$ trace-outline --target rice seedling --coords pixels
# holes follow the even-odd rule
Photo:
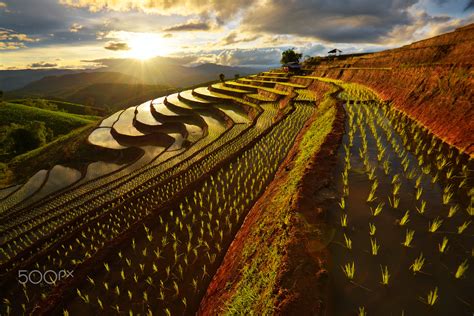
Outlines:
[[[344,210],[346,206],[346,205],[344,197],[341,197],[340,202],[338,203],[342,211],[343,210]]]
[[[369,194],[366,200],[369,203],[375,201],[377,198],[375,194],[375,190],[373,188],[369,193]]]
[[[341,217],[340,222],[342,227],[347,227],[347,214],[342,214]]]
[[[417,212],[420,214],[424,214],[426,210],[426,201],[422,200],[420,206],[421,207],[416,207]]]
[[[407,210],[404,215],[399,221],[399,225],[402,226],[406,225],[409,221],[409,211]]]
[[[448,242],[448,238],[447,237],[443,237],[443,239],[441,243],[442,244],[438,244],[438,249],[440,253],[445,253],[445,252],[447,249]]]
[[[374,256],[376,256],[378,253],[380,246],[377,242],[375,238],[371,239],[371,254]]]
[[[371,223],[369,223],[369,234],[370,236],[374,236],[376,231],[376,227],[375,224]]]
[[[389,283],[390,276],[387,265],[384,267],[380,266],[381,268],[382,280],[381,284],[386,285],[390,284]]]
[[[355,265],[353,261],[352,263],[348,263],[344,265],[344,267],[341,266],[341,268],[343,271],[343,272],[348,279],[348,280],[352,281],[354,279],[355,273]]]
[[[395,197],[392,197],[394,198],[388,197],[389,203],[392,208],[397,209],[400,203],[400,199],[401,198],[393,196]]]
[[[469,266],[467,263],[467,259],[463,261],[458,267],[455,274],[455,278],[458,279],[462,278],[465,273],[467,270]]]
[[[442,224],[443,222],[443,220],[439,218],[435,218],[432,223],[430,220],[429,224],[429,228],[428,231],[432,233],[436,232]]]
[[[421,197],[423,190],[423,188],[422,187],[418,187],[415,193],[415,196],[416,200],[419,200]]]
[[[468,227],[470,225],[471,221],[465,221],[464,223],[457,227],[458,234],[462,234]]]
[[[362,306],[358,308],[358,316],[366,316],[367,314],[365,311],[365,307]]]
[[[393,184],[392,190],[392,194],[394,197],[398,195],[400,191],[401,187],[401,183],[399,182],[397,182]]]
[[[445,205],[449,204],[452,199],[452,198],[454,195],[454,193],[449,191],[450,190],[446,191],[446,189],[443,193],[443,198],[442,196],[443,204]]]
[[[378,215],[381,213],[384,205],[384,202],[380,202],[374,210],[371,206],[370,208],[372,216],[376,217]]]
[[[352,240],[344,233],[345,244],[347,249],[352,249]]]
[[[412,270],[414,274],[415,274],[422,271],[420,270],[423,268],[425,260],[422,253],[415,259],[415,260],[410,267],[410,270]]]
[[[402,244],[406,247],[411,247],[411,244],[413,240],[415,231],[407,229],[406,232],[405,239],[403,243]]]
[[[430,291],[427,296],[426,302],[423,298],[420,298],[424,303],[430,306],[434,306],[436,302],[437,302],[439,298],[438,293],[438,287],[435,287],[435,289]]]

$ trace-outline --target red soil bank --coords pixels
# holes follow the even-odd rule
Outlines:
[[[398,48],[377,53],[344,59],[344,57],[330,61],[326,60],[315,66],[309,66],[314,70],[313,75],[334,78],[363,84],[371,88],[379,94],[383,99],[392,101],[395,107],[417,121],[446,142],[464,151],[470,155],[474,156],[474,121],[473,100],[474,80],[472,67],[474,59],[474,23],[455,31]]]

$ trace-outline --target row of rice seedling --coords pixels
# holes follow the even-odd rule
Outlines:
[[[108,217],[114,226],[121,213],[127,213],[127,220],[131,223],[137,220],[137,216],[136,211],[138,210],[134,208],[134,204],[130,203],[120,208],[117,207],[125,201],[125,197],[120,195],[119,191],[116,196],[121,196],[120,200],[114,202],[110,204],[104,209],[99,209],[102,213],[112,209],[116,212],[115,216],[108,216]],[[260,128],[268,128],[272,123],[273,118],[276,113],[276,109],[274,105],[268,105],[268,111],[258,120],[257,125]],[[170,198],[174,195],[169,190],[177,187],[175,181],[165,186],[166,190],[164,194],[157,196],[160,200]],[[216,153],[212,153],[212,155],[205,155],[204,158],[208,162],[207,166],[201,159],[200,164],[194,167],[203,169],[204,165],[208,168],[212,167],[216,160],[211,158]],[[146,210],[151,206],[148,197],[140,202],[146,206],[139,209],[141,217],[146,214]],[[205,172],[196,173],[192,168],[189,168],[186,174],[182,174],[182,178],[196,177],[200,174],[205,174]],[[99,235],[94,239],[97,240],[103,238],[110,237],[100,231],[93,232]],[[238,142],[234,142],[234,148],[239,149],[241,148]],[[67,227],[66,234],[70,230],[80,226],[76,225],[75,227]],[[256,135],[253,133],[249,135],[249,141]],[[115,227],[114,230],[113,235],[117,235],[119,232]],[[74,209],[73,212],[84,211],[83,209]],[[93,219],[97,216],[90,217],[91,213],[86,219]],[[93,247],[92,251],[95,251],[97,247]],[[133,212],[129,211],[133,208]],[[61,224],[61,221],[57,222]],[[48,244],[44,245],[48,247]],[[80,222],[79,224],[84,224]],[[180,184],[182,184],[181,180]]]
[[[152,248],[148,248],[149,243],[157,243],[153,250],[159,249],[160,245],[173,252],[173,262],[169,256],[164,256],[169,263],[168,268],[160,261],[155,263],[155,267],[146,263],[140,263],[134,254],[127,257],[132,262],[123,259],[119,279],[138,280],[141,287],[150,287],[146,279],[139,279],[149,270],[159,269],[160,279],[153,280],[153,291],[162,282],[167,282],[161,290],[166,297],[175,297],[167,290],[173,288],[175,294],[181,293],[193,283],[185,277],[186,273],[192,273],[195,282],[209,274],[210,263],[215,261],[216,254],[222,254],[225,244],[221,244],[226,232],[231,229],[235,232],[238,222],[244,217],[234,212],[247,210],[263,189],[281,160],[289,149],[296,134],[312,112],[312,108],[308,106],[297,106],[296,111],[281,121],[267,134],[229,166],[221,168],[222,172],[210,176],[203,186],[187,197],[179,209],[170,213],[174,222],[165,221],[166,214],[162,214],[163,222],[158,221],[149,227],[146,236],[137,237],[136,244],[146,248],[138,248],[144,259],[152,254]],[[107,219],[103,219],[95,225],[83,230],[82,234],[68,244],[64,244],[37,261],[38,269],[57,267],[73,268],[82,261],[92,256],[116,236],[117,232],[138,221],[142,207],[157,206],[152,200],[157,196],[151,192]],[[105,295],[98,297],[101,302],[92,299],[92,295],[87,288],[78,290],[79,298],[85,302],[93,302],[93,307],[99,311],[101,305],[113,307],[118,304],[119,310],[127,310],[124,306],[134,311],[143,309],[125,300],[143,300],[142,294],[133,283],[119,285],[115,279],[114,287],[110,289],[121,299],[112,304],[108,300],[108,291],[104,286],[100,290]],[[186,231],[173,214],[183,214],[184,210],[190,216],[189,227],[194,227],[201,221],[201,228],[196,234],[196,238],[189,239],[190,247],[188,260],[184,255],[182,245],[186,239],[182,236],[176,237]],[[23,299],[11,306],[11,310],[21,310],[21,305],[27,298],[31,302],[40,299],[49,292],[49,288],[28,288],[25,295],[19,286],[14,292],[11,288],[9,293],[23,293]],[[185,260],[192,265],[193,251],[197,247],[200,254],[209,253],[208,263],[201,269],[185,269]],[[163,307],[163,312],[189,304],[195,299],[190,291],[187,297],[181,298],[178,307]],[[195,244],[199,238],[217,243],[209,250],[203,246],[204,242]],[[166,235],[167,240],[174,240],[172,247],[166,242],[162,243],[164,237],[155,235],[150,231]],[[107,262],[110,270],[117,274],[112,262]],[[91,276],[92,280],[87,284],[103,284]],[[176,179],[170,186],[181,186],[181,181]],[[152,304],[160,304],[154,295],[146,294],[154,299]],[[162,277],[161,273],[167,273],[174,278],[168,279]],[[166,299],[169,304],[175,301]],[[132,250],[135,243],[131,240]],[[184,279],[174,277],[182,275]]]
[[[120,200],[125,200],[124,194],[131,191],[123,190],[123,186],[116,189],[111,189],[105,193],[105,197],[110,196],[109,200],[101,196],[85,206],[70,208],[67,213],[67,217],[61,216],[56,216],[53,221],[49,221],[44,227],[40,225],[40,234],[36,231],[28,232],[35,237],[40,236],[48,233],[49,231],[57,229],[58,225],[64,225],[81,215],[86,214],[95,208],[101,212],[105,212],[112,208],[116,207],[121,202],[115,197],[120,196]],[[186,166],[184,169],[182,165],[178,168],[171,169],[174,173],[167,174],[162,172],[161,177],[152,177],[152,175],[148,175],[148,179],[152,179],[156,181],[163,181],[171,176],[186,169],[187,167],[191,165],[191,162],[185,162]],[[134,179],[125,183],[125,189],[134,185],[139,186],[138,180],[139,182],[142,178],[139,176]],[[211,156],[206,156],[207,150],[194,157],[194,161],[202,155],[208,159],[213,157],[218,154],[213,153]],[[237,127],[234,132],[228,134],[230,135],[235,136],[229,139],[235,139],[243,130]],[[14,249],[20,248],[21,244],[16,243]],[[270,116],[266,121],[269,123],[272,122]],[[77,226],[85,222],[76,222],[75,225]],[[65,233],[69,232],[71,227],[63,231]],[[83,219],[87,221],[90,216],[88,216]],[[262,119],[266,118],[268,115],[263,115]],[[31,242],[33,238],[29,238],[28,241]],[[147,186],[141,190],[150,188]],[[164,199],[170,195],[164,195]],[[97,217],[96,213],[92,218]],[[114,202],[107,202],[111,200]],[[57,238],[62,236],[57,236]]]
[[[370,92],[356,91],[361,88],[353,85],[351,90],[341,96],[350,100],[360,100],[365,102],[350,102],[346,106],[348,128],[342,148],[339,166],[341,198],[338,204],[340,210],[334,216],[334,223],[341,228],[331,250],[335,256],[336,287],[340,286],[336,299],[342,302],[335,312],[343,314],[358,312],[378,314],[389,309],[395,312],[427,313],[425,305],[439,312],[472,312],[472,301],[467,293],[473,278],[468,269],[471,256],[469,248],[472,244],[469,196],[465,190],[459,190],[459,183],[469,186],[469,158],[459,155],[452,149],[439,154],[429,157],[426,152],[441,142],[430,136],[416,136],[415,124],[401,118],[399,113],[385,105],[371,102]],[[450,178],[427,169],[426,164],[436,164],[441,160],[439,167],[448,165],[448,169],[454,165],[458,171],[456,183],[439,184],[439,178]],[[395,303],[387,305],[387,299]],[[406,287],[413,290],[407,293]],[[363,180],[361,172],[366,176]]]
[[[176,163],[184,159],[194,153],[204,145],[209,144],[209,141],[213,141],[222,134],[223,130],[222,128],[220,132],[215,133],[214,123],[210,130],[210,135],[197,146],[192,146],[191,149],[186,151],[178,157],[172,161]],[[56,203],[51,206],[44,208],[36,209],[29,212],[27,218],[32,218],[36,222],[41,222],[38,215],[43,213],[50,217],[57,216],[60,212],[65,213],[60,207],[60,203],[58,206],[58,202],[56,199]],[[117,185],[125,183],[130,187],[130,179],[139,175],[143,170],[132,173],[124,174],[125,177],[122,178],[120,183],[115,182],[115,183],[105,182],[112,179],[102,179],[105,184],[103,189],[110,194],[111,192],[107,191],[107,189],[112,189],[109,187],[113,184]],[[24,223],[23,227],[15,227],[21,220],[21,218],[11,221],[7,222],[4,232],[9,233],[8,229],[9,225],[13,225],[14,228],[18,231],[23,232],[26,226],[31,225],[28,222]],[[158,171],[162,171],[172,166],[173,164],[170,158],[176,154],[170,153],[164,153],[162,159],[164,160],[168,159],[165,164],[161,165]],[[72,193],[65,196],[70,198],[62,204],[69,202],[65,206],[69,206],[69,210],[72,208],[76,208],[79,206],[78,201],[74,198],[75,205],[70,205],[71,195],[75,195]],[[92,198],[87,195],[88,189],[84,193],[85,188],[83,187],[79,189],[81,194],[87,198]],[[92,187],[95,194],[99,193],[97,188]],[[239,126],[235,130],[241,131],[243,127]],[[154,177],[156,173],[153,175],[149,175],[149,178]],[[233,136],[238,135],[238,132],[235,132]],[[52,210],[52,212],[48,212],[48,210]],[[101,193],[105,193],[102,190]]]

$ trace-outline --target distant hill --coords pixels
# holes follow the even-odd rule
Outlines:
[[[5,89],[5,99],[42,98],[53,100],[72,102],[100,108],[110,111],[119,109],[174,92],[180,89],[206,82],[218,80],[220,74],[224,74],[226,78],[232,78],[236,75],[244,76],[249,74],[258,72],[260,69],[241,67],[233,67],[209,63],[191,67],[182,65],[177,61],[171,58],[158,57],[145,61],[139,61],[131,59],[106,59],[93,61],[105,66],[99,69],[80,72],[75,71],[35,70],[0,71],[0,82],[6,83],[6,78],[15,78],[15,82],[26,82],[30,72],[32,78],[37,78],[44,74],[48,75],[28,83],[20,88],[8,91],[12,85],[0,86],[0,89]]]
[[[18,89],[23,87],[28,84],[32,82],[40,79],[47,76],[56,76],[76,73],[88,71],[88,70],[57,69],[25,69],[23,70],[0,70],[0,90],[6,91]]]
[[[116,72],[84,72],[82,73],[71,74],[52,76],[48,76],[28,84],[22,88],[12,91],[11,94],[20,93],[18,94],[28,95],[54,96],[58,98],[62,98],[71,94],[78,90],[86,87],[92,84],[103,83],[139,83],[139,80],[131,76]]]
[[[184,66],[178,63],[165,58],[157,57],[146,61],[138,61],[130,59],[111,59],[97,60],[96,62],[101,63],[106,66],[107,71],[112,71],[121,72],[141,79],[144,83],[170,86],[178,88],[182,88],[217,79],[222,72],[227,78],[233,78],[237,74],[243,76],[259,72],[263,70],[259,68],[235,67],[220,65],[209,63],[203,64],[196,66]]]
[[[8,100],[19,98],[46,98],[61,101],[65,101],[83,104],[90,107],[96,107],[110,111],[116,110],[134,104],[135,100],[144,101],[164,94],[173,92],[174,90],[168,86],[142,84],[137,78],[124,74],[116,72],[87,72],[85,73],[70,74],[55,76],[49,76],[28,84],[23,88],[7,92],[5,96]]]

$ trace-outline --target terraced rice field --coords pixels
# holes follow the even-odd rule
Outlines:
[[[314,102],[291,103],[281,111],[275,101],[291,92],[254,86],[249,91],[230,87],[226,83],[187,91],[150,101],[118,112],[103,120],[89,136],[88,141],[91,145],[110,150],[124,150],[130,147],[140,148],[143,154],[127,164],[101,162],[91,163],[85,173],[59,166],[38,173],[25,184],[3,198],[1,213],[1,250],[3,307],[2,314],[28,313],[38,304],[49,302],[54,313],[84,314],[129,312],[145,314],[149,311],[174,314],[192,311],[196,309],[208,283],[249,209],[264,190],[304,124],[316,109]],[[74,277],[58,284],[50,282],[22,285],[17,281],[19,269],[44,271],[74,270]],[[47,174],[54,174],[58,182],[47,182]],[[58,290],[65,299],[57,303],[54,298]],[[260,101],[254,103],[245,97],[248,92]],[[21,199],[36,188],[40,188],[27,199]]]
[[[473,276],[469,268],[473,252],[472,160],[448,146],[378,99],[373,92],[359,85],[310,76],[290,77],[283,73],[269,72],[185,91],[149,101],[120,111],[102,120],[88,136],[87,142],[96,148],[122,152],[135,148],[140,154],[131,156],[127,162],[97,161],[80,170],[59,165],[36,173],[26,183],[0,191],[0,243],[2,315],[15,315],[31,313],[61,315],[125,314],[134,315],[172,315],[195,314],[210,282],[251,208],[267,188],[307,122],[327,109],[318,102],[324,97],[313,84],[323,82],[335,89],[323,95],[329,99],[335,91],[340,91],[338,98],[346,111],[346,133],[337,156],[338,162],[334,173],[339,197],[329,215],[324,241],[332,257],[330,271],[331,275],[335,314],[381,314],[389,310],[396,314],[468,314],[473,312]],[[19,274],[33,272],[41,276],[48,271],[73,271],[73,275],[59,280],[48,278],[32,282],[19,282]]]

